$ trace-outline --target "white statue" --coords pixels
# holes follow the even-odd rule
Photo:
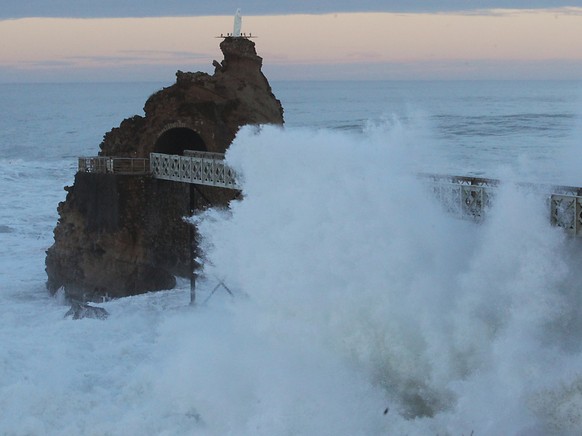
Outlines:
[[[242,23],[241,10],[237,9],[234,19],[234,27],[232,36],[235,37],[241,37],[241,29]]]

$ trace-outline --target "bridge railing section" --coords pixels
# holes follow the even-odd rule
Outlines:
[[[150,154],[150,170],[153,177],[161,179],[189,183],[240,190],[240,188],[236,181],[236,175],[234,171],[224,163],[224,155],[219,153],[195,152],[188,152],[188,155],[182,156],[153,153]]]
[[[81,172],[93,173],[127,175],[144,175],[149,174],[149,159],[145,158],[130,158],[108,157],[96,156],[98,157],[80,157],[78,160],[78,170]]]
[[[79,158],[79,171],[94,173],[108,173],[124,175],[140,175],[149,174],[153,177],[166,180],[226,188],[240,190],[234,170],[226,165],[223,154],[215,153],[188,151],[185,156],[151,153],[149,158],[85,157]],[[481,222],[485,217],[494,199],[500,181],[495,179],[429,174],[419,174],[420,179],[427,183],[428,188],[443,205],[447,212],[459,218]],[[520,184],[524,186],[531,186],[539,192],[548,192],[551,224],[562,228],[571,234],[582,236],[582,188],[567,186],[546,186]]]
[[[562,228],[572,235],[582,236],[582,196],[568,195],[552,194],[550,198],[550,216],[551,224]]]
[[[479,223],[484,219],[491,205],[501,181],[493,179],[426,174],[420,174],[421,179],[427,182],[428,187],[444,207],[447,212],[459,218],[473,220]],[[552,225],[562,228],[572,235],[582,236],[582,188],[567,186],[546,186],[530,184],[519,184],[520,186],[529,187],[539,192],[554,192],[548,196],[550,212],[550,221]]]
[[[487,211],[491,205],[499,181],[493,179],[427,174],[421,174],[420,177],[427,182],[429,188],[448,213],[463,219],[470,219],[479,222],[484,219]]]

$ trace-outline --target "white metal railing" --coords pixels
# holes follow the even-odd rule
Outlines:
[[[193,151],[187,151],[185,156],[151,153],[149,158],[85,157],[79,158],[79,171],[94,173],[110,173],[124,175],[140,175],[149,174],[155,178],[173,181],[219,187],[240,190],[234,170],[227,166],[224,160],[224,154]],[[460,218],[473,220],[479,222],[485,218],[495,196],[500,180],[471,177],[427,174],[420,174],[419,177],[427,182],[429,188],[450,214]],[[582,188],[567,186],[546,186],[520,184],[524,186],[535,186],[538,191],[552,192],[549,196],[550,218],[551,224],[563,228],[570,234],[582,236]]]
[[[78,158],[78,169],[80,172],[95,173],[108,173],[122,175],[142,175],[149,174],[149,160],[145,158],[134,158],[106,157],[99,156],[95,157],[82,157]]]
[[[474,220],[479,222],[484,219],[493,200],[500,181],[493,179],[425,174],[420,174],[421,178],[427,181],[432,191],[448,212],[460,218]],[[582,236],[582,188],[567,186],[547,186],[528,184],[518,184],[521,186],[532,187],[541,192],[554,192],[549,197],[550,219],[551,224],[562,228],[572,235]]]
[[[487,211],[492,203],[496,188],[499,184],[499,180],[480,178],[427,174],[421,174],[420,177],[427,180],[432,191],[436,197],[443,205],[448,213],[463,219],[471,219],[479,222],[483,220]]]
[[[190,152],[185,156],[171,155],[156,153],[150,153],[150,171],[153,177],[161,179],[189,183],[233,189],[241,189],[236,181],[236,175],[234,171],[224,163],[224,155],[219,153],[194,152]]]
[[[582,196],[569,195],[553,194],[550,197],[550,218],[552,225],[560,227],[564,229],[570,234],[578,236],[582,236]]]

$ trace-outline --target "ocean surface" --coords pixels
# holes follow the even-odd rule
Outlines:
[[[226,157],[243,182],[244,200],[232,203],[229,211],[210,211],[193,218],[203,237],[204,281],[199,285],[198,305],[189,307],[189,284],[181,280],[177,289],[101,303],[112,314],[105,320],[63,318],[68,308],[61,296],[50,297],[45,289],[44,252],[52,244],[58,204],[73,181],[78,156],[96,155],[103,135],[129,116],[140,113],[147,97],[168,83],[98,84],[0,84],[0,435],[582,435],[582,242],[549,225],[547,202],[516,181],[582,186],[582,82],[272,82],[273,91],[285,107],[286,127],[242,128]],[[421,172],[500,178],[503,182],[485,222],[478,224],[449,217],[416,175]],[[222,280],[233,292],[233,297],[218,286]]]

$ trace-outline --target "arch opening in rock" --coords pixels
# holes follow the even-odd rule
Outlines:
[[[178,155],[183,155],[185,150],[203,151],[207,151],[207,147],[202,137],[192,129],[183,127],[176,127],[168,130],[161,134],[157,140],[154,147],[154,152],[159,153]]]

